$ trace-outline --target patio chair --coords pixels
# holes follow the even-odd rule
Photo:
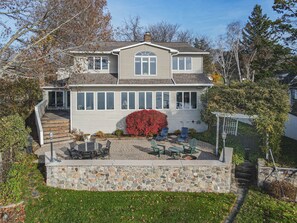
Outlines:
[[[75,141],[70,143],[69,142],[70,148],[71,149],[73,149],[78,150],[78,146],[76,142]]]
[[[111,141],[107,140],[106,146],[102,148],[101,147],[102,154],[103,156],[108,155],[109,157],[110,153]]]
[[[163,145],[158,145],[155,140],[151,140],[151,148],[153,149],[154,153],[158,154],[158,157],[160,157],[160,154],[164,154],[165,152],[165,146]]]
[[[168,129],[166,126],[164,129],[163,127],[159,135],[156,136],[155,140],[157,141],[161,141],[167,139],[168,133]]]
[[[83,159],[83,157],[80,151],[77,150],[72,148],[71,150],[71,148],[69,149],[67,148],[69,154],[72,160],[73,159]]]
[[[190,153],[191,155],[198,150],[197,143],[198,145],[198,143],[197,139],[194,138],[189,141],[189,145],[183,145],[184,153]]]
[[[178,136],[177,141],[179,142],[183,142],[187,141],[188,137],[188,128],[184,127],[182,127],[181,134]]]

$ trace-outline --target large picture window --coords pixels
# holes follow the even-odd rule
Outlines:
[[[114,93],[112,92],[98,92],[97,95],[97,109],[100,110],[113,110],[114,108]]]
[[[91,70],[103,70],[107,71],[108,69],[108,57],[104,56],[99,57],[99,56],[97,57],[88,57],[88,69]]]
[[[81,92],[77,93],[77,110],[94,110],[94,93],[90,92]]]
[[[188,70],[192,70],[192,61],[191,57],[173,57],[172,60],[172,69],[175,70],[181,71]]]
[[[131,109],[131,110],[135,109],[135,92],[122,92],[121,95],[121,109]]]
[[[169,109],[169,92],[156,92],[156,109]]]
[[[197,92],[177,92],[176,95],[176,109],[197,109]]]
[[[139,92],[139,109],[152,109],[152,92]]]
[[[156,62],[157,64],[157,58],[155,54],[151,52],[147,51],[143,51],[138,53],[135,55],[135,75],[156,75],[157,70],[156,66],[157,68]]]

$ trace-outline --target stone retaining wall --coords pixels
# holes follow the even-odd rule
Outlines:
[[[297,187],[297,169],[295,168],[277,168],[278,171],[275,171],[273,167],[269,167],[265,166],[265,160],[261,159],[258,159],[258,186],[261,187],[263,186],[264,182],[271,182],[277,180],[282,181],[286,181],[292,184],[296,187]]]
[[[216,160],[124,160],[65,160],[60,162],[46,163],[47,173],[47,185],[49,186],[67,189],[99,191],[175,191],[202,192],[214,192],[225,193],[230,192],[231,180],[231,173],[232,165],[228,156],[226,163]],[[230,151],[225,154],[232,157],[232,147]]]

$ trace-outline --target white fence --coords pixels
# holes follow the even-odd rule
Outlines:
[[[286,136],[293,139],[297,140],[297,116],[290,114],[289,113],[289,118],[287,122],[285,124],[285,136]]]
[[[40,145],[43,145],[44,143],[43,134],[43,130],[42,126],[41,119],[45,113],[45,111],[47,104],[47,100],[44,100],[35,106],[35,121],[37,129],[38,137],[39,137],[39,141]]]

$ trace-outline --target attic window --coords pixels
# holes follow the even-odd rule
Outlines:
[[[103,70],[107,71],[108,69],[108,57],[104,56],[100,56],[96,57],[88,57],[88,70]]]
[[[135,75],[156,75],[156,67],[157,59],[156,55],[152,52],[148,51],[141,51],[143,52],[138,52],[135,56]]]

